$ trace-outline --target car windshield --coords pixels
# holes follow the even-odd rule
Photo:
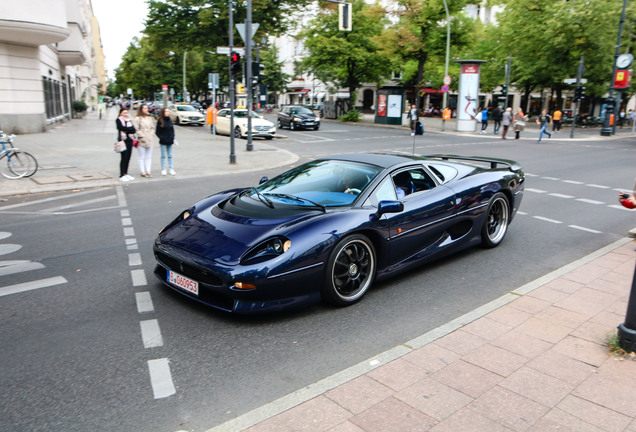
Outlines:
[[[313,114],[313,112],[309,109],[305,107],[292,107],[290,111],[293,114]]]
[[[234,117],[237,118],[247,118],[247,111],[234,111]],[[253,112],[252,113],[252,118],[261,118],[259,115]]]
[[[354,162],[335,160],[321,160],[305,164],[284,173],[258,186],[258,192],[267,197],[276,205],[280,203],[297,206],[319,206],[332,207],[350,205],[379,173],[382,169],[377,166]]]
[[[189,105],[185,105],[181,106],[177,106],[177,110],[180,111],[195,111],[197,110],[193,107]]]

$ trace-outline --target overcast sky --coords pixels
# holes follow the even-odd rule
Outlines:
[[[92,0],[93,13],[97,18],[99,23],[101,39],[103,46],[105,57],[105,63],[108,75],[112,80],[114,77],[114,69],[119,66],[121,59],[133,37],[140,36],[140,32],[145,28],[144,23],[147,16],[147,5],[145,0]]]

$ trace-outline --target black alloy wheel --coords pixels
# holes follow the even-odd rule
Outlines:
[[[375,277],[376,267],[376,257],[373,245],[365,235],[355,234],[342,239],[333,250],[328,260],[322,290],[323,299],[327,302],[337,306],[347,306],[355,303],[361,299],[372,284]]]

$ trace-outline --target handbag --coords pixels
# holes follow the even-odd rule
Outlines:
[[[114,143],[114,151],[118,153],[120,153],[126,151],[126,146],[124,141],[119,141]]]
[[[514,124],[517,125],[521,127],[525,127],[526,125],[527,124],[523,121],[518,121]]]

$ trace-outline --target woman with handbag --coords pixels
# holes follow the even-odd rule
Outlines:
[[[127,182],[135,179],[127,173],[131,156],[133,145],[133,135],[135,134],[136,130],[131,120],[128,115],[128,109],[122,106],[120,110],[118,118],[116,120],[116,124],[118,132],[118,137],[120,141],[124,141],[127,150],[121,152],[120,171],[120,181]]]
[[[524,114],[521,108],[517,108],[516,115],[515,113],[514,119],[514,123],[515,139],[519,139],[520,135],[520,132],[524,130],[526,123],[524,122],[528,121],[528,118]]]
[[[155,130],[155,121],[153,117],[149,115],[149,109],[147,104],[141,104],[134,120],[134,125],[137,132],[137,136],[139,143],[137,148],[139,169],[142,177],[151,177],[152,148],[153,144],[153,134]]]

